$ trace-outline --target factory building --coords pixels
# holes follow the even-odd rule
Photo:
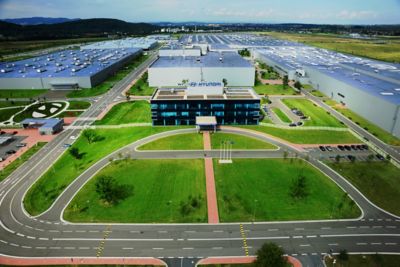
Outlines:
[[[255,73],[255,67],[235,52],[227,52],[223,53],[213,52],[209,52],[203,56],[161,56],[151,65],[148,71],[149,75],[149,85],[154,87],[177,86],[183,85],[185,81],[193,82],[212,81],[221,81],[226,80],[228,86],[237,86],[248,87],[254,85]]]
[[[347,107],[351,110],[395,136],[400,137],[400,64],[394,64],[352,56],[321,49],[304,46],[288,46],[284,47],[270,47],[257,50],[254,53],[255,58],[271,66],[282,75],[288,75],[291,80],[299,80],[305,84],[310,84],[316,89]]]
[[[83,46],[81,46],[81,49],[119,49],[123,48],[128,49],[138,48],[144,50],[150,50],[154,48],[158,45],[157,37],[152,38],[150,37],[140,37],[136,38],[128,38],[113,40],[109,40],[105,41],[97,42]]]
[[[260,99],[252,88],[225,88],[221,82],[190,82],[186,88],[160,88],[156,90],[151,99],[151,108],[153,125],[196,125],[196,119],[206,117],[211,118],[217,123],[221,125],[228,124],[234,124],[253,125],[259,123],[259,119]]]
[[[122,48],[118,49],[97,49],[75,50],[66,50],[45,55],[29,59],[13,62],[8,62],[0,63],[0,89],[65,89],[88,88],[94,87],[102,82],[108,77],[113,74],[130,61],[142,53],[142,49],[134,48],[127,49]]]

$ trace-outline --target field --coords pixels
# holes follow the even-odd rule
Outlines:
[[[0,122],[6,121],[6,120],[10,119],[10,117],[23,109],[22,107],[20,108],[12,108],[4,109],[0,110]]]
[[[30,102],[26,101],[0,101],[0,108],[6,108],[13,107],[24,106],[30,104]]]
[[[346,218],[354,218],[360,215],[358,208],[334,182],[304,161],[298,159],[294,160],[274,159],[234,159],[232,164],[218,164],[218,160],[214,160],[214,164],[220,220],[224,222],[255,221],[296,220]],[[294,199],[289,195],[291,184],[301,175],[306,177],[306,189],[309,195],[304,199]]]
[[[337,260],[336,264],[333,264],[332,260],[327,258],[325,261],[327,267],[352,267],[356,266],[369,267],[395,267],[399,266],[400,256],[398,255],[390,255],[375,254],[371,255],[349,255],[348,261],[342,261],[338,259]]]
[[[290,123],[292,122],[291,120],[281,109],[277,108],[272,108],[272,110],[278,117],[282,122],[286,123]]]
[[[256,85],[255,84],[254,88],[257,94],[264,95],[264,94],[269,95],[296,95],[297,93],[294,89],[289,86],[288,86],[285,88],[283,88],[283,85],[277,84],[279,85],[275,85],[269,84],[270,85],[262,84],[261,83]]]
[[[107,222],[136,223],[203,222],[207,222],[207,208],[205,192],[205,183],[204,164],[203,160],[198,159],[182,160],[124,160],[114,162],[98,173],[88,184],[84,186],[65,211],[64,218],[70,221],[79,222]],[[100,200],[95,188],[96,180],[101,175],[111,176],[116,178],[121,185],[133,186],[133,194],[117,204],[110,206]],[[186,214],[182,212],[182,203],[187,203],[190,197],[196,197],[199,202],[199,206]]]
[[[154,87],[150,87],[148,84],[148,74],[149,73],[145,72],[130,89],[129,92],[129,93],[133,95],[146,96],[151,96],[153,93],[155,89]]]
[[[98,121],[95,121],[95,125],[112,125],[132,123],[151,123],[151,117],[150,104],[146,101],[136,101],[132,102],[127,102],[118,104],[112,107],[110,111],[106,114],[104,118]]]
[[[69,101],[69,105],[68,109],[70,110],[77,109],[86,109],[90,107],[91,106],[90,102],[84,101]]]
[[[167,137],[162,138],[143,145],[138,149],[142,150],[203,150],[203,135],[196,133],[188,133],[186,134],[179,134]]]
[[[94,87],[90,88],[86,88],[78,90],[75,90],[67,94],[67,97],[71,98],[88,97],[100,95],[106,92],[111,89],[114,85],[120,81],[138,66],[144,62],[149,56],[142,54],[133,60],[124,67],[119,70],[115,75],[108,78],[100,84]]]
[[[367,198],[380,207],[390,212],[400,216],[400,208],[398,201],[400,198],[400,185],[398,181],[399,177],[399,169],[387,162],[362,162],[346,163],[329,163],[329,166],[345,177],[350,182],[362,192]]]
[[[0,172],[0,181],[4,180],[7,177],[15,170],[24,163],[32,156],[43,147],[46,143],[44,142],[39,142],[34,146],[32,147],[22,155],[18,159],[14,161],[6,167],[1,171]]]
[[[331,115],[325,110],[307,99],[282,99],[282,102],[291,109],[295,108],[303,112],[304,115],[309,118],[305,121],[305,126],[315,126],[338,127],[345,127],[343,124]]]
[[[58,160],[30,189],[25,197],[24,202],[25,209],[32,215],[37,215],[49,208],[52,203],[65,188],[67,186],[84,171],[100,159],[112,152],[141,138],[161,132],[169,130],[176,129],[176,127],[130,127],[132,128],[109,129],[99,129],[95,130],[96,134],[102,139],[94,143],[89,144],[85,138],[81,135],[76,141],[73,146],[79,149],[79,152],[84,156],[79,160],[75,158],[67,151]]]
[[[0,98],[5,98],[3,99],[10,98],[33,98],[45,93],[45,92],[49,91],[46,89],[1,89],[0,92]]]
[[[45,49],[58,46],[62,46],[72,44],[76,44],[92,42],[104,40],[107,38],[80,38],[78,39],[73,39],[51,40],[46,40],[24,41],[8,41],[0,42],[0,54],[1,56],[37,50]]]
[[[400,42],[400,38],[386,38],[366,40],[347,38],[333,35],[321,34],[300,34],[290,33],[270,32],[267,34],[280,39],[287,39],[285,40],[295,41],[322,48],[369,58],[392,62],[400,62],[400,52],[399,48]]]
[[[314,130],[301,129],[297,130],[293,129],[282,129],[273,127],[265,126],[240,126],[243,128],[251,129],[269,134],[296,144],[342,144],[349,143],[347,144],[356,143],[360,143],[360,140],[358,139],[349,132],[345,131]]]
[[[211,135],[211,141],[212,149],[220,149],[221,147],[221,143],[225,141],[228,141],[233,142],[232,147],[232,149],[274,149],[278,148],[274,145],[255,138],[245,136],[236,134],[218,132]]]
[[[337,111],[344,115],[346,117],[354,122],[358,125],[366,130],[384,142],[391,145],[400,146],[400,139],[392,135],[388,132],[379,127],[352,111],[346,108],[338,108],[336,107],[337,103],[332,100],[328,100],[324,102],[329,105]]]

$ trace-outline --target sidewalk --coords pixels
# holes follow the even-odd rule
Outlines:
[[[211,265],[236,264],[248,264],[252,263],[256,260],[256,256],[246,256],[244,257],[211,257],[203,259],[198,262],[198,265]],[[302,267],[301,263],[298,259],[291,256],[286,256],[288,262],[291,263],[293,267]]]
[[[208,219],[208,223],[215,224],[219,223],[218,207],[217,202],[214,173],[213,166],[213,162],[212,158],[205,157],[205,162],[206,185],[207,199]],[[203,142],[204,150],[211,150],[210,136],[209,132],[203,132]]]

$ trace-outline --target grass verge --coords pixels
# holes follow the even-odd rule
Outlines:
[[[153,93],[155,89],[154,87],[150,87],[148,83],[148,72],[145,72],[136,82],[129,90],[128,92],[133,95],[146,96],[151,96]]]
[[[332,259],[327,258],[325,261],[326,267],[352,267],[356,266],[369,267],[395,267],[399,266],[400,256],[398,255],[390,255],[374,254],[372,255],[350,255],[347,261],[340,260],[336,256],[336,263],[334,264]]]
[[[163,223],[172,222],[176,223],[191,222],[207,222],[207,208],[205,190],[204,160],[198,159],[176,160],[161,159],[163,160],[129,160],[115,161],[103,169],[90,181],[85,185],[69,205],[64,214],[65,219],[76,222],[106,222],[137,223]],[[102,174],[116,178],[120,184],[133,187],[133,194],[120,202],[111,206],[104,204],[96,192],[96,181]],[[197,201],[195,205],[190,204],[190,209],[181,208],[188,202],[192,203],[193,196]]]
[[[316,130],[298,129],[300,130],[290,129],[282,129],[273,127],[265,126],[259,125],[261,126],[242,126],[240,127],[250,129],[269,134],[296,144],[343,144],[360,143],[360,140],[353,135],[349,132],[345,131]]]
[[[232,149],[274,149],[278,148],[274,145],[263,141],[262,140],[246,136],[235,134],[218,132],[211,135],[211,141],[212,149],[220,149],[221,147],[222,142],[228,141],[233,142],[232,147]]]
[[[203,138],[201,134],[195,133],[187,133],[185,134],[179,134],[167,137],[161,138],[157,140],[150,142],[139,147],[139,150],[203,150]]]
[[[400,199],[400,185],[398,181],[400,170],[388,162],[355,162],[353,163],[343,162],[341,163],[328,163],[328,165],[343,176],[363,193],[367,198],[380,207],[396,215],[400,216],[400,206],[397,201]]]
[[[90,107],[91,105],[91,103],[86,101],[69,101],[69,105],[68,109],[86,109]]]
[[[272,108],[272,110],[278,117],[282,122],[287,123],[291,123],[292,121],[290,119],[281,109],[277,108]]]
[[[316,126],[339,127],[346,127],[328,112],[321,107],[318,106],[309,100],[307,99],[282,99],[282,102],[291,109],[297,109],[303,112],[303,114],[310,119],[305,120],[305,126]]]
[[[47,143],[43,142],[39,142],[34,146],[29,149],[17,159],[12,162],[11,164],[7,165],[4,169],[0,171],[0,181],[4,180],[7,177],[15,170],[25,162],[28,160],[38,151]]]
[[[0,98],[33,98],[45,93],[45,92],[49,91],[46,89],[1,89],[0,92]]]
[[[263,94],[270,95],[296,95],[297,93],[294,89],[289,86],[288,85],[285,89],[284,86],[279,84],[277,85],[268,84],[268,85],[259,83],[261,84],[259,84],[255,85],[254,88],[257,94],[265,95]]]
[[[301,220],[333,219],[346,218],[355,218],[361,214],[357,206],[336,184],[323,174],[303,160],[297,159],[234,159],[232,164],[219,164],[218,160],[214,160],[214,164],[220,220],[224,222],[251,221]],[[303,199],[293,199],[290,195],[290,189],[293,183],[300,176],[306,177],[306,189],[309,195]]]
[[[130,128],[110,129],[98,129],[94,130],[100,140],[96,142],[89,144],[87,140],[81,135],[72,146],[79,149],[79,153],[82,155],[82,159],[75,159],[67,150],[54,164],[29,190],[24,199],[24,208],[32,215],[37,215],[43,212],[50,207],[53,202],[66,187],[83,172],[100,159],[112,152],[122,147],[147,136],[169,130],[176,129],[176,127],[128,127]]]
[[[96,125],[114,125],[130,123],[140,123],[142,122],[147,123],[151,123],[151,117],[150,104],[146,101],[135,101],[133,102],[127,102],[118,104],[112,107],[110,111],[100,120],[95,122]]]

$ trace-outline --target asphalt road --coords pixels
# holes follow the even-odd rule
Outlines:
[[[75,180],[63,193],[48,211],[37,217],[30,217],[23,209],[22,200],[27,190],[64,152],[62,145],[73,140],[69,137],[79,135],[81,129],[66,129],[9,177],[0,184],[0,252],[5,255],[39,257],[75,256],[94,257],[101,251],[100,257],[158,257],[170,262],[172,266],[189,266],[201,258],[213,256],[245,256],[244,240],[240,230],[240,223],[197,224],[73,224],[64,221],[60,218],[62,211],[78,190],[99,170],[108,164],[110,157],[115,157],[119,153],[135,158],[190,158],[219,157],[219,151],[184,151],[140,152],[136,147],[155,138],[178,132],[190,132],[194,129],[186,129],[163,133],[140,140],[113,153],[96,163]],[[309,162],[326,174],[354,199],[364,213],[360,218],[348,220],[301,221],[291,222],[269,222],[243,223],[244,230],[250,255],[254,255],[257,249],[265,242],[272,241],[282,246],[288,254],[306,259],[304,262],[320,257],[331,250],[338,252],[341,248],[351,252],[371,252],[400,253],[400,218],[387,213],[375,206],[341,176],[319,161],[311,152]],[[120,82],[109,92],[101,97],[75,122],[74,126],[89,125],[104,108],[118,98],[125,87],[142,72],[153,59],[152,58]],[[289,151],[289,156],[303,156],[310,152],[278,142],[263,135],[247,133],[240,129],[224,129],[230,132],[238,132],[262,139],[280,146],[281,150],[271,151],[234,151],[231,157],[282,157],[283,150]]]

